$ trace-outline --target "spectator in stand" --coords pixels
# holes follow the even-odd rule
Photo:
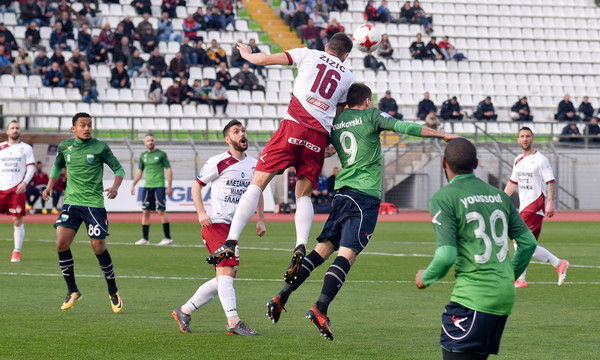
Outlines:
[[[418,0],[413,1],[413,8],[412,8],[414,15],[414,19],[411,23],[419,23],[423,25],[424,30],[428,35],[432,33],[433,29],[431,25],[431,21],[432,21],[431,17],[428,17],[424,10],[420,7],[420,4]]]
[[[87,24],[82,24],[81,29],[78,34],[78,48],[82,51],[86,51],[86,50],[91,42],[92,38],[91,34],[89,33],[88,26]]]
[[[398,106],[394,98],[391,97],[391,90],[386,90],[384,97],[380,100],[379,105],[379,110],[386,113],[391,116],[399,120],[403,120],[403,115],[398,112]]]
[[[232,26],[234,31],[237,31],[236,26],[235,20],[235,16],[232,9],[228,7],[227,7],[223,10],[221,10],[220,20],[223,31],[224,30],[225,32],[227,27],[230,23]]]
[[[71,47],[67,43],[67,34],[62,31],[62,26],[60,22],[56,22],[55,29],[51,34],[50,39],[50,44],[53,49],[56,49],[60,47],[63,51],[72,51]]]
[[[311,17],[308,21],[308,25],[304,28],[303,33],[303,37],[305,40],[308,48],[311,49],[315,49],[316,45],[317,39],[321,30],[320,28],[314,25],[314,21]],[[238,53],[239,55],[239,51],[238,49]]]
[[[448,60],[453,59],[453,58],[455,51],[455,47],[450,43],[449,42],[448,36],[444,36],[442,41],[439,42],[438,46],[440,49],[446,60]]]
[[[183,39],[183,43],[180,47],[179,53],[180,52],[181,52],[185,61],[186,61],[187,65],[191,67],[192,66],[198,65],[198,58],[195,49],[190,45],[190,41],[189,37],[185,36]]]
[[[208,102],[211,107],[212,105],[213,112],[216,116],[217,111],[216,110],[217,105],[223,105],[223,114],[226,115],[227,106],[228,106],[227,94],[226,90],[219,81],[215,81],[214,86],[208,96]]]
[[[92,41],[89,46],[86,52],[89,64],[104,63],[108,61],[107,47],[99,41],[99,36],[92,36]]]
[[[577,126],[576,122],[571,122],[566,126],[564,127],[561,133],[559,141],[561,142],[574,143],[580,143],[584,141],[584,140]]]
[[[124,64],[123,61],[117,61],[116,66],[112,69],[110,83],[113,88],[119,88],[117,89],[126,88],[130,88],[130,80],[129,76],[127,72],[124,68]]]
[[[425,120],[428,114],[433,110],[434,114],[437,112],[437,108],[434,104],[430,99],[430,95],[427,91],[424,94],[424,99],[419,102],[418,107],[417,117],[421,120]]]
[[[339,171],[339,167],[334,167],[333,170],[332,174],[327,180],[327,186],[329,194],[331,195],[334,193],[335,187],[335,180],[337,176]]]
[[[221,31],[222,28],[222,24],[220,20],[220,16],[221,14],[219,9],[218,8],[210,9],[212,8],[207,8],[206,15],[205,14],[206,24],[206,29],[209,30],[214,30]]]
[[[327,0],[327,1],[330,11],[337,11],[339,12],[348,11],[348,2],[345,0]]]
[[[424,58],[426,59],[439,60],[443,60],[444,56],[441,51],[436,42],[436,37],[431,37],[430,41],[425,48],[425,54]]]
[[[56,15],[57,7],[58,7],[56,3],[50,0],[38,0],[38,6],[40,7],[41,13],[41,18],[42,26],[48,26],[51,22],[51,21]]]
[[[308,25],[309,16],[306,11],[306,6],[304,3],[300,3],[298,7],[298,11],[293,15],[292,20],[292,29],[296,31],[298,38],[302,39],[303,33],[304,28]]]
[[[295,188],[297,181],[295,168],[293,167],[289,167],[291,168],[288,168],[287,178],[288,184],[288,202],[295,203],[296,199],[295,194]]]
[[[379,69],[381,69],[384,71],[387,71],[385,64],[383,62],[379,61],[374,57],[373,53],[367,53],[367,54],[364,59],[364,64],[365,68],[370,69],[372,69],[376,74]]]
[[[35,22],[37,27],[41,26],[41,20],[42,16],[41,10],[37,3],[33,0],[26,0],[20,4],[20,16],[18,20],[18,25],[26,25],[31,22]]]
[[[247,64],[248,62],[249,67],[253,69],[265,80],[267,80],[266,79],[263,72],[264,68],[264,66],[256,65],[246,61]],[[257,45],[255,39],[251,38],[249,41],[249,45],[253,54],[262,52],[261,51],[260,49]]]
[[[6,39],[5,35],[0,33],[0,45],[4,46],[5,50],[5,54],[9,54],[12,50],[11,51],[10,45],[6,40]]]
[[[77,47],[73,52],[72,57],[68,60],[73,63],[75,67],[81,67],[80,65],[82,61],[85,63],[85,68],[86,70],[88,66],[87,61],[87,57],[81,54],[81,52]]]
[[[377,9],[374,5],[374,4],[373,0],[368,0],[366,7],[365,6],[364,16],[368,22],[380,21],[377,13]]]
[[[143,16],[143,20],[139,22],[136,28],[135,34],[134,35],[135,39],[140,40],[143,35],[145,34],[148,29],[154,34],[154,31],[152,23],[150,23],[149,18],[150,18],[149,14],[144,14]]]
[[[163,77],[167,76],[167,71],[168,67],[163,56],[160,55],[158,48],[155,48],[152,55],[148,61],[148,65],[150,72],[153,76],[159,75]]]
[[[183,54],[179,51],[174,58],[170,62],[168,72],[167,72],[170,77],[174,78],[178,77],[179,78],[187,77],[187,64],[183,57]]]
[[[227,55],[224,49],[221,48],[218,43],[216,39],[212,39],[214,40],[211,40],[211,45],[206,52],[212,65],[217,65],[223,62],[227,65]]]
[[[117,39],[115,33],[111,30],[109,22],[107,22],[98,37],[100,43],[103,44],[107,51],[113,53],[114,49],[117,44]],[[126,36],[129,38],[129,42],[132,43],[134,38],[129,36]],[[119,42],[120,44],[120,39]]]
[[[280,6],[280,13],[279,13],[281,20],[282,18],[289,27],[293,30],[291,26],[292,25],[292,21],[294,14],[298,11],[298,7],[297,3],[293,0],[282,0]]]
[[[463,119],[463,114],[461,113],[461,109],[460,105],[457,101],[456,95],[451,98],[452,99],[447,100],[443,103],[442,108],[440,112],[440,117],[445,121],[451,120],[454,121]]]
[[[148,77],[149,73],[145,65],[146,63],[144,59],[140,57],[140,53],[139,49],[134,49],[132,55],[128,60],[128,74],[130,78],[139,77]]]
[[[1,1],[0,2],[0,14],[4,14],[7,12],[15,14],[16,12],[16,10],[14,6],[13,5],[14,0],[3,0]]]
[[[182,42],[182,38],[181,34],[174,32],[171,20],[169,18],[168,13],[164,12],[162,14],[162,18],[158,20],[157,27],[157,33],[159,41],[167,42],[171,41],[175,41],[181,44]]]
[[[155,104],[161,104],[165,102],[164,94],[163,89],[161,83],[162,78],[160,75],[156,75],[155,80],[152,81],[149,91],[148,96],[151,101]]]
[[[331,22],[327,28],[326,29],[328,39],[331,39],[335,34],[339,32],[343,33],[345,29],[342,25],[338,23],[336,18],[331,18]]]
[[[172,18],[176,18],[176,8],[178,4],[179,0],[163,0],[162,4],[161,5],[161,12],[165,12],[168,13],[169,17]]]
[[[30,212],[30,214],[34,214],[33,206],[38,199],[40,198],[43,191],[45,189],[49,179],[47,174],[43,172],[43,165],[41,161],[36,161],[36,171],[28,185],[27,184],[26,193],[27,201],[26,210]],[[42,196],[41,201],[42,213],[47,215],[48,211],[45,207],[45,201]]]
[[[5,24],[4,23],[0,21],[0,35],[4,35],[5,39],[6,47],[10,50],[17,50],[19,47],[11,31],[7,29]]]
[[[53,193],[52,197],[53,209],[51,210],[51,214],[59,214],[58,206],[61,196],[63,196],[66,188],[67,181],[66,172],[66,168],[63,168],[58,178],[53,186]]]
[[[416,41],[413,42],[410,46],[411,55],[413,59],[418,59],[420,60],[425,58],[425,45],[422,40],[422,36],[419,32],[416,36]]]
[[[220,63],[222,64],[219,64],[219,70],[216,74],[216,81],[220,82],[224,88],[228,90],[231,89],[230,84],[232,78],[231,74],[227,71],[227,67],[224,63]]]
[[[203,41],[199,39],[196,43],[195,53],[197,58],[197,61],[198,65],[204,66],[208,66],[212,64],[212,62],[203,46]],[[227,66],[227,62],[223,63]]]
[[[425,118],[425,126],[437,131],[440,129],[440,124],[441,124],[440,120],[436,117],[436,114],[434,110],[431,110]]]
[[[140,38],[140,45],[142,49],[145,53],[151,53],[155,50],[154,49],[158,47],[158,39],[151,29],[147,28],[146,27],[145,31]]]
[[[180,81],[179,90],[180,88],[180,95],[181,103],[184,104],[188,104],[193,100],[194,94],[194,90],[188,83],[188,78],[186,77],[182,77]]]
[[[49,87],[64,87],[65,81],[61,78],[61,74],[58,62],[52,62],[51,66],[44,75],[42,79],[42,85]]]
[[[326,202],[329,194],[328,189],[327,177],[322,173],[318,178],[317,187],[312,190],[311,199],[314,204],[320,204]]]
[[[320,15],[324,20],[327,24],[329,17],[329,9],[327,5],[323,0],[317,0],[316,3],[316,7],[318,15]],[[315,7],[315,5],[313,5],[313,10]],[[314,13],[314,9],[313,12],[311,13]]]
[[[71,20],[68,12],[62,12],[61,15],[60,19],[56,20],[55,26],[60,23],[62,26],[62,32],[65,33],[68,39],[74,39],[74,28],[73,23]]]
[[[5,56],[5,49],[4,45],[0,45],[0,74],[13,74],[13,65],[10,59],[6,54]]]
[[[400,23],[399,19],[395,18],[391,13],[387,5],[387,1],[386,0],[382,0],[381,4],[378,8],[377,11],[377,15],[380,22],[387,23],[396,23],[394,24]]]
[[[212,90],[212,86],[210,84],[210,80],[208,79],[204,79],[203,82],[203,86],[199,86],[199,80],[195,80],[194,85],[194,98],[193,100],[201,104],[208,104],[208,96]]]
[[[46,50],[45,46],[40,44],[41,40],[40,31],[36,28],[38,27],[36,22],[33,21],[29,23],[28,28],[25,33],[25,46],[28,51],[39,50]]]
[[[93,8],[91,7],[91,3],[89,0],[84,2],[84,6],[79,12],[80,15],[84,17],[88,25],[93,28],[98,28],[102,25],[104,18],[102,14],[98,12]]]
[[[34,70],[37,75],[41,75],[45,74],[47,70],[51,65],[50,59],[46,56],[45,51],[44,49],[40,49],[38,56],[35,57],[33,65]]]
[[[312,12],[309,16],[309,22],[308,22],[310,25],[310,20],[313,20],[313,26],[314,26],[321,29],[326,28],[327,28],[328,24],[328,13],[323,14],[323,12],[319,12],[318,4],[314,4],[312,8]]]
[[[128,64],[129,58],[132,56],[134,49],[129,42],[129,38],[125,37],[121,37],[121,43],[114,47],[113,56],[113,62],[121,61],[125,64]]]
[[[494,107],[491,101],[491,97],[487,96],[484,100],[479,103],[474,115],[475,118],[480,121],[497,121],[497,115],[495,111]]]
[[[578,115],[576,114],[575,109],[573,104],[570,100],[570,95],[566,94],[563,99],[558,105],[558,110],[556,116],[555,114],[555,119],[559,121],[572,121],[576,122],[580,120]]]
[[[181,104],[181,93],[179,87],[179,83],[178,81],[174,81],[172,85],[168,87],[167,91],[166,91],[165,95],[167,99],[167,103],[168,105],[175,104]]]
[[[510,116],[512,120],[517,121],[533,121],[533,116],[530,115],[530,111],[526,96],[521,97],[511,108]]]
[[[410,1],[406,1],[400,12],[400,15],[399,22],[404,24],[407,23],[412,23],[415,21],[415,17],[414,12],[411,6]]]
[[[377,55],[385,59],[390,59],[396,61],[398,61],[392,57],[393,55],[394,50],[391,45],[388,34],[384,33],[382,36],[381,42],[379,47],[377,50]]]
[[[23,48],[18,48],[18,56],[14,60],[15,74],[32,75],[34,74],[33,61],[27,52],[25,52]]]
[[[61,66],[65,63],[65,59],[60,48],[57,48],[54,52],[50,59],[51,62],[56,62]]]
[[[327,33],[324,29],[320,31],[319,34],[318,38],[316,40],[316,50],[323,51],[325,50],[325,45],[327,45],[329,41],[329,39],[327,35]]]
[[[91,78],[89,71],[83,71],[83,77],[79,85],[80,94],[81,94],[83,102],[90,103],[93,101],[97,103],[98,101],[98,93],[95,80]]]
[[[136,11],[138,15],[148,14],[152,13],[151,8],[152,5],[150,0],[134,0],[130,3],[131,7],[132,5]],[[164,11],[163,14],[165,13]],[[168,17],[168,12],[167,15]]]
[[[245,63],[247,62],[241,55],[238,49],[237,50],[237,46],[233,46],[232,48],[232,52],[230,58],[231,63],[233,67],[240,67]],[[241,43],[244,41],[240,38],[235,42],[237,43]]]
[[[585,129],[585,135],[589,137],[588,142],[594,146],[598,146],[600,143],[600,127],[598,124],[598,120],[596,117],[592,117],[587,125]]]
[[[183,28],[184,36],[191,38],[189,39],[195,41],[199,39],[197,35],[197,31],[201,30],[200,29],[197,23],[194,19],[192,14],[188,14],[187,18],[183,20]]]
[[[65,82],[65,87],[70,88],[78,88],[81,81],[80,75],[77,70],[78,66],[74,67],[73,63],[70,61],[66,61],[61,68],[61,77]]]
[[[242,64],[242,70],[235,75],[232,80],[234,84],[237,84],[239,90],[246,90],[253,91],[258,90],[264,92],[265,90],[264,86],[260,85],[257,77],[253,73],[249,72],[249,68],[248,64]]]
[[[589,101],[589,100],[588,96],[584,96],[582,103],[579,105],[578,109],[578,113],[579,117],[585,121],[590,121],[593,117],[594,111],[593,107]]]
[[[198,7],[197,10],[197,12],[193,14],[194,19],[201,30],[206,30],[206,18],[202,7]]]

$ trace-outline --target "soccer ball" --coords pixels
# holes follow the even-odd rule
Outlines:
[[[377,30],[373,24],[361,24],[354,32],[352,38],[353,43],[354,47],[363,52],[370,53],[376,50],[380,46],[382,37],[380,32]]]

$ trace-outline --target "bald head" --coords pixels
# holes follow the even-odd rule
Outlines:
[[[472,173],[477,166],[477,151],[474,145],[468,140],[464,138],[457,138],[450,141],[447,146],[444,153],[445,163],[455,175]]]

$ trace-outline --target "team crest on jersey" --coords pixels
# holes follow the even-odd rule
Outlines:
[[[94,160],[94,155],[92,154],[88,154],[87,153],[86,158],[88,162],[89,163],[91,164]]]
[[[243,172],[241,172],[241,177],[244,178],[245,178],[245,173]]]
[[[159,161],[159,157],[157,156],[155,156],[154,159],[155,162],[158,162]]]

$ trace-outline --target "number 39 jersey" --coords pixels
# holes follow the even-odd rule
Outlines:
[[[471,309],[497,315],[509,315],[515,302],[514,272],[508,250],[509,241],[529,231],[510,199],[504,192],[487,184],[472,174],[458,175],[445,187],[436,192],[429,201],[429,208],[436,235],[436,243],[438,247],[446,245],[457,247],[457,258],[454,265],[456,281],[451,300]]]
[[[298,74],[294,84],[292,98],[284,119],[295,121],[309,128],[329,134],[336,114],[336,105],[345,103],[348,90],[354,81],[354,75],[342,62],[339,58],[325,52],[303,48],[296,48],[286,52],[289,64],[297,66]]]

